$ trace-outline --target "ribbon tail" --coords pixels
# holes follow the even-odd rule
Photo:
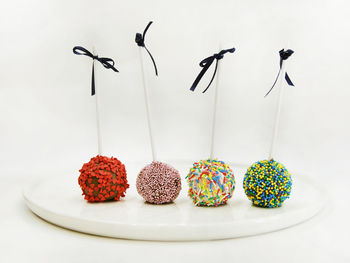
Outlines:
[[[286,71],[285,75],[285,79],[289,86],[294,86],[294,85],[287,73]]]
[[[143,40],[145,40],[145,36],[149,28],[153,22],[154,21],[150,21],[147,25],[144,31],[142,36]]]
[[[214,72],[212,77],[208,85],[204,91],[201,93],[205,93],[207,91],[214,79],[217,71],[218,61],[217,59],[216,62],[216,63]]]
[[[95,83],[94,68],[94,62],[93,60],[92,71],[92,75],[91,90],[91,96],[94,96],[95,94]]]
[[[275,85],[279,77],[281,71],[281,67],[274,82],[272,86],[265,96],[264,97],[268,96],[270,92],[271,92]]]
[[[207,62],[201,71],[198,75],[191,87],[190,90],[193,91],[195,90],[197,86],[201,79],[208,69],[212,63],[214,61],[210,61],[208,62]]]
[[[156,76],[158,76],[158,72],[156,64],[154,59],[150,52],[147,48],[148,47],[144,46],[152,61],[154,66]]]

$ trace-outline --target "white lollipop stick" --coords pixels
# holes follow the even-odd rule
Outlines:
[[[212,128],[211,142],[210,155],[210,159],[213,160],[214,158],[214,143],[215,139],[216,123],[216,118],[218,94],[219,85],[220,73],[220,60],[218,60],[217,63],[216,79],[216,83],[214,99],[213,117]],[[221,50],[221,44],[219,47],[219,53]]]
[[[98,93],[96,89],[96,84],[95,86],[95,97],[96,115],[96,119],[97,137],[98,155],[102,155],[101,134],[100,125],[99,113],[98,98]],[[93,49],[93,55],[96,56],[97,56],[97,53],[94,46]],[[95,66],[95,60],[93,60],[93,66]],[[96,82],[96,74],[94,74],[95,80],[95,84]]]
[[[146,109],[146,113],[148,125],[150,142],[151,146],[152,153],[152,157],[153,161],[156,161],[156,154],[154,144],[152,129],[151,122],[149,105],[147,88],[146,84],[144,68],[143,62],[142,51],[142,47],[139,47],[139,56],[141,69],[142,77],[144,92],[144,96]]]
[[[280,113],[282,104],[283,94],[283,87],[285,72],[285,66],[286,60],[282,60],[281,73],[280,71],[279,82],[279,89],[278,104],[275,117],[275,121],[274,125],[272,138],[270,148],[269,155],[269,159],[270,161],[273,157],[275,146],[276,138],[278,134],[279,123],[280,117]]]

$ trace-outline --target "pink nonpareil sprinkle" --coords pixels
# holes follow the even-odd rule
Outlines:
[[[181,190],[181,178],[179,173],[176,169],[169,165],[161,162],[155,161],[148,165],[143,168],[140,172],[137,178],[136,183],[137,191],[147,202],[157,204],[162,204],[171,202],[177,198]]]

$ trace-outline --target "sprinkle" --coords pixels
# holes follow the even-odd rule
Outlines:
[[[252,202],[256,206],[268,208],[280,207],[282,204],[290,195],[292,185],[292,181],[291,176],[287,169],[281,164],[272,159],[270,160],[265,160],[257,162],[250,166],[247,171],[244,178],[243,185],[245,192],[247,196]]]
[[[234,175],[230,167],[224,162],[216,159],[212,160],[211,159],[207,159],[194,163],[192,168],[190,169],[189,173],[186,177],[189,187],[188,195],[193,201],[196,206],[217,206],[226,204],[227,200],[231,197],[233,192],[235,188],[235,180]]]

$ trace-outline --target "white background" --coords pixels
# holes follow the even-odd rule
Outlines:
[[[293,171],[302,171],[324,182],[332,199],[328,212],[305,225],[279,233],[246,239],[208,243],[172,244],[170,248],[166,243],[142,243],[145,248],[166,251],[174,255],[184,253],[186,257],[200,256],[192,250],[213,249],[217,251],[231,249],[231,242],[235,243],[238,259],[242,260],[246,254],[239,249],[263,242],[264,238],[280,247],[280,237],[296,253],[299,242],[291,237],[301,235],[306,245],[299,256],[289,257],[290,261],[299,260],[308,255],[310,260],[338,258],[338,262],[350,258],[345,253],[349,230],[345,223],[349,215],[346,210],[347,186],[350,182],[347,169],[350,127],[348,118],[350,111],[349,71],[350,21],[348,14],[350,5],[345,1],[252,1],[183,1],[40,1],[2,0],[0,10],[0,82],[0,143],[1,179],[6,189],[1,195],[4,199],[18,201],[11,203],[6,200],[7,216],[2,225],[5,235],[1,235],[0,242],[6,246],[5,258],[14,256],[12,249],[23,249],[27,246],[51,246],[48,252],[16,255],[30,258],[43,259],[51,255],[57,256],[66,251],[61,245],[68,239],[73,251],[68,250],[67,257],[80,249],[80,238],[100,252],[105,241],[108,250],[140,247],[138,243],[83,236],[46,225],[30,214],[23,205],[20,195],[21,187],[39,177],[69,172],[76,176],[81,165],[97,154],[94,99],[90,95],[91,59],[71,53],[74,45],[81,45],[90,50],[95,47],[99,55],[114,58],[119,74],[96,65],[96,86],[100,102],[103,153],[115,156],[126,164],[136,161],[150,162],[151,158],[146,122],[138,56],[138,48],[134,42],[135,32],[142,32],[149,20],[154,20],[145,40],[159,67],[159,77],[155,78],[150,58],[145,56],[156,148],[160,160],[170,162],[174,160],[196,160],[208,157],[215,84],[204,94],[200,93],[211,76],[209,71],[196,93],[188,90],[200,70],[198,63],[204,58],[218,51],[220,45],[224,48],[236,47],[236,53],[226,55],[222,62],[221,83],[219,94],[216,156],[228,162],[237,163],[248,163],[267,158],[277,98],[275,89],[268,98],[263,98],[278,72],[278,51],[282,48],[292,48],[295,52],[288,61],[287,70],[296,88],[285,86],[284,99],[275,157]],[[36,242],[30,239],[22,243],[15,242],[14,235],[22,235],[25,231],[37,237]],[[136,174],[129,174],[129,180],[133,186]],[[266,253],[269,248],[261,247],[260,253]]]

